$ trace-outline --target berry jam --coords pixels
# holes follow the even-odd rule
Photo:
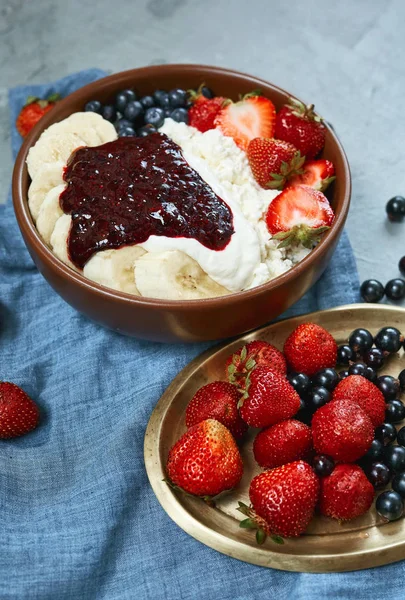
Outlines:
[[[59,198],[62,211],[72,216],[72,225],[68,240],[68,251],[71,261],[81,269],[92,255],[97,251],[145,242],[151,235],[173,237],[194,238],[208,248],[217,251],[225,249],[233,233],[233,215],[229,207],[185,160],[180,147],[163,134],[155,133],[145,137],[124,137],[100,146],[79,148],[70,156],[63,178],[69,184]]]

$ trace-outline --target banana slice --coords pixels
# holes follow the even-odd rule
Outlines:
[[[50,243],[51,237],[57,221],[64,213],[60,206],[59,198],[61,193],[64,191],[66,185],[62,184],[51,189],[47,194],[41,206],[36,225],[38,231],[45,242],[49,245]]]
[[[114,126],[100,115],[92,112],[78,112],[71,115],[62,121],[54,124],[44,131],[41,137],[47,138],[53,135],[67,133],[74,134],[81,138],[87,146],[96,146],[117,139],[117,134]]]
[[[76,133],[66,133],[57,133],[47,136],[41,135],[37,142],[29,151],[27,158],[27,162],[28,170],[32,180],[33,180],[40,169],[45,164],[54,163],[60,161],[65,164],[73,151],[79,147],[87,145]]]
[[[221,296],[231,293],[227,289],[214,282],[202,269],[198,263],[183,252],[175,250],[158,253],[149,252],[135,261],[135,283],[141,295],[156,298],[174,300],[189,300]]]
[[[64,163],[60,161],[57,162],[45,164],[38,170],[30,185],[28,192],[28,202],[31,214],[35,222],[37,220],[41,206],[44,201],[45,197],[50,190],[55,187],[63,184],[63,175]]]
[[[79,271],[75,265],[72,262],[68,256],[67,243],[71,225],[71,215],[63,214],[56,222],[54,229],[51,236],[50,243],[54,253],[59,259],[74,270]]]
[[[136,286],[134,276],[134,262],[146,252],[138,246],[126,246],[119,249],[101,251],[92,256],[86,264],[83,271],[85,277],[102,285],[117,290],[132,294],[139,295],[139,292]]]

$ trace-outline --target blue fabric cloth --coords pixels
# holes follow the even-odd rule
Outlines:
[[[224,600],[267,599],[271,594],[279,600],[294,598],[299,600],[311,597],[338,598],[362,598],[403,597],[403,563],[368,572],[322,575],[289,573],[252,566],[219,554],[191,538],[172,522],[159,505],[148,483],[143,461],[143,437],[150,414],[160,396],[175,375],[209,344],[166,345],[127,338],[99,327],[77,313],[57,296],[36,269],[23,243],[9,199],[0,209],[0,379],[12,381],[23,387],[41,405],[42,425],[34,432],[20,439],[0,442],[0,599],[49,600],[197,599],[220,598]],[[348,238],[344,234],[328,269],[311,291],[288,312],[295,314],[358,301],[358,281],[356,267]],[[10,104],[13,155],[17,153],[21,140],[14,127],[16,117],[28,94],[41,95],[56,91],[64,95],[104,75],[101,70],[89,70],[48,85],[23,86],[10,91]]]

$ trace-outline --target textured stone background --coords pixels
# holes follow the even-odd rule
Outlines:
[[[95,66],[114,71],[165,62],[184,62],[213,64],[238,69],[267,79],[316,104],[318,111],[334,124],[348,155],[353,177],[353,195],[348,227],[362,279],[375,276],[384,282],[398,275],[397,261],[405,252],[405,225],[390,225],[385,218],[384,205],[392,195],[405,194],[405,90],[404,43],[405,2],[401,0],[292,0],[288,2],[268,0],[123,0],[113,3],[108,0],[71,0],[64,2],[45,0],[0,0],[0,128],[3,133],[0,143],[0,180],[5,200],[12,168],[9,146],[9,125],[7,105],[7,88],[27,82],[44,82],[87,67]]]

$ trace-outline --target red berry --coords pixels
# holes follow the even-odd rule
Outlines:
[[[381,391],[372,383],[360,375],[349,375],[338,384],[333,393],[333,400],[349,400],[360,406],[369,417],[375,428],[384,422],[386,405],[384,397]]]
[[[363,471],[358,465],[352,464],[341,464],[336,466],[332,473],[329,476],[321,478],[320,483],[319,507],[322,514],[340,520],[349,520],[357,517],[368,511],[373,501],[374,495],[374,489]]]
[[[306,106],[301,102],[291,98],[289,105],[283,106],[276,116],[276,124],[274,137],[292,143],[301,153],[308,160],[315,157],[323,149],[325,142],[326,129],[321,120],[313,111],[314,106],[310,105]]]
[[[337,358],[337,345],[332,335],[322,327],[314,323],[303,323],[294,330],[287,339],[284,345],[284,354],[291,369],[296,372],[301,372],[311,376],[315,375],[319,370],[329,367],[335,367]]]
[[[299,421],[292,419],[288,419],[263,430],[258,433],[254,441],[253,447],[253,451],[256,461],[261,467],[270,468],[274,468],[306,457],[312,448],[312,434],[309,426]]]
[[[245,383],[245,378],[250,371],[257,366],[263,366],[269,369],[280,373],[286,375],[287,371],[286,361],[282,352],[267,342],[260,340],[254,340],[241,348],[228,358],[226,362],[226,375],[231,383],[237,383],[239,387],[244,387]]]
[[[0,382],[0,438],[4,439],[16,437],[26,434],[37,427],[39,420],[39,411],[38,407],[35,403],[23,390],[13,383],[5,382]]]

